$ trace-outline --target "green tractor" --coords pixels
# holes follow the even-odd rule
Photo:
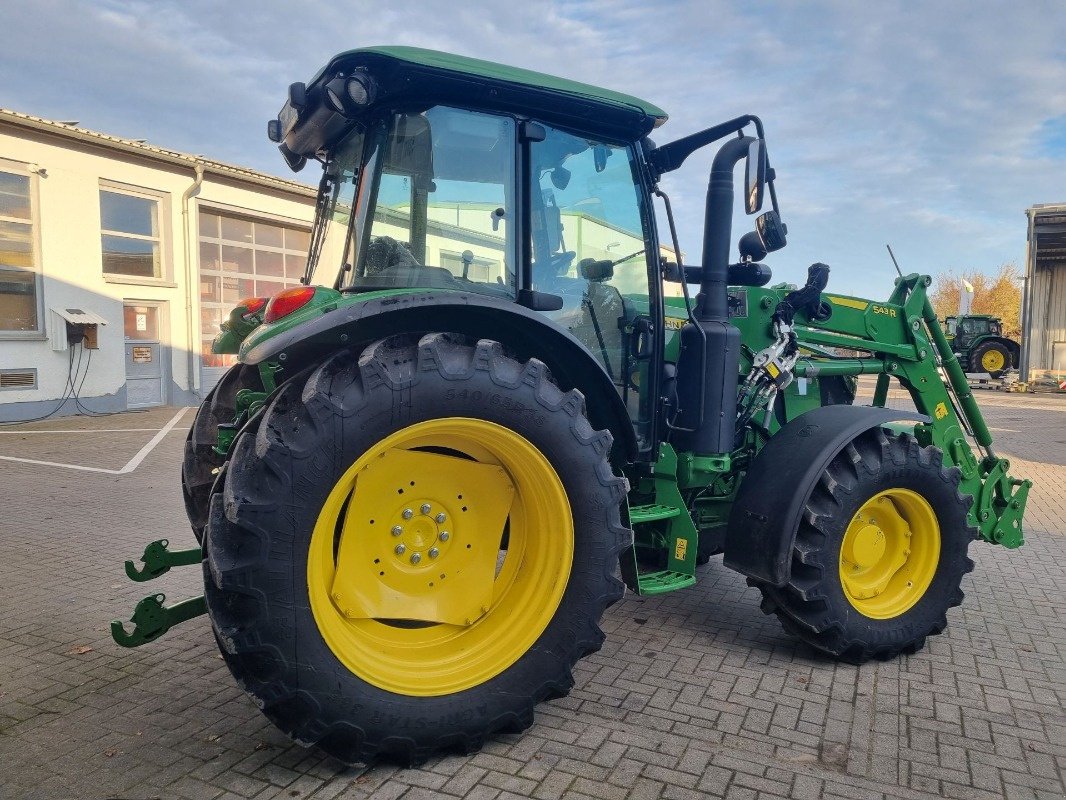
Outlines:
[[[947,610],[960,603],[972,539],[1018,547],[1029,482],[1010,477],[927,298],[928,276],[906,275],[883,302],[825,293],[829,267],[814,264],[802,289],[766,288],[772,273],[760,260],[786,243],[761,120],[745,115],[658,147],[647,137],[667,120],[660,108],[626,94],[482,61],[402,46],[342,52],[307,84],[297,83],[268,132],[293,170],[320,161],[322,173],[304,285],[237,305],[213,347],[240,358],[204,402],[189,435],[182,475],[188,514],[202,548],[174,552],[157,541],[127,571],[135,581],[157,578],[176,565],[202,563],[205,594],[168,607],[157,592],[137,605],[132,632],[113,622],[117,642],[134,647],[205,611],[232,675],[281,730],[347,761],[421,760],[438,751],[474,751],[491,735],[529,727],[537,703],[569,693],[575,662],[602,646],[601,615],[626,591],[652,596],[691,587],[699,565],[716,555],[748,578],[789,633],[829,656],[854,663],[912,653],[945,628]],[[702,266],[681,264],[669,201],[658,182],[697,149],[719,142],[708,184]],[[743,208],[758,218],[731,262],[735,166],[744,161]],[[891,378],[911,392],[914,412],[885,408]],[[877,376],[872,407],[853,404],[859,375]],[[666,242],[654,225],[656,198],[670,224]],[[324,271],[332,285],[311,284]]]
[[[976,314],[964,314],[945,318],[944,327],[953,352],[957,355],[965,371],[972,373],[987,373],[992,379],[1000,379],[1008,370],[1017,368],[1020,355],[1019,343],[1003,335],[1001,320],[995,316]]]

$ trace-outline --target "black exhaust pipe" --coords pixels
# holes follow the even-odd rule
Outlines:
[[[679,448],[692,451],[699,455],[722,455],[733,451],[741,339],[739,330],[729,323],[727,287],[734,191],[734,168],[747,154],[753,138],[739,137],[726,143],[715,156],[710,175],[706,203],[702,278],[692,321],[686,323],[681,329],[681,350],[678,367],[678,399],[680,410],[674,427],[682,429],[673,439]]]

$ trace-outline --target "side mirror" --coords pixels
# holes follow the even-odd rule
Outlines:
[[[757,138],[751,142],[746,160],[745,181],[745,205],[747,214],[753,214],[761,210],[766,182],[767,173],[765,144],[763,139]]]
[[[782,248],[786,245],[787,226],[782,222],[778,213],[771,209],[756,218],[756,229],[764,247],[767,252],[773,252]]]

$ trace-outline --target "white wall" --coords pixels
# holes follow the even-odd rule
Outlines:
[[[0,368],[37,367],[38,389],[0,391],[0,406],[15,403],[56,400],[64,395],[69,353],[53,351],[46,337],[55,321],[47,309],[77,307],[103,316],[110,323],[99,330],[99,345],[80,396],[90,398],[121,394],[126,383],[122,301],[164,301],[167,305],[161,337],[170,350],[169,376],[178,389],[169,399],[188,402],[199,387],[199,321],[197,268],[197,207],[199,202],[240,213],[309,225],[313,216],[313,199],[295,193],[238,182],[231,176],[207,172],[201,189],[190,204],[190,231],[193,278],[189,287],[185,272],[185,235],[182,213],[182,195],[194,182],[194,165],[170,164],[4,124],[0,126],[0,160],[43,170],[32,178],[37,195],[35,229],[38,246],[36,261],[42,279],[37,290],[43,293],[45,335],[31,341],[0,338]],[[102,182],[159,194],[164,278],[157,280],[103,276],[99,190]],[[197,355],[192,386],[189,381],[188,349],[191,341]]]

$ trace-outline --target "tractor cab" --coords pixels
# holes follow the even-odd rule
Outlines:
[[[305,284],[336,274],[333,289],[349,297],[382,291],[415,290],[466,294],[524,306],[559,328],[616,392],[634,433],[636,448],[651,458],[667,427],[654,411],[663,379],[664,337],[651,335],[664,327],[662,272],[664,261],[678,270],[677,242],[661,243],[655,230],[652,194],[660,175],[679,166],[693,150],[755,126],[757,137],[739,137],[724,180],[727,197],[718,196],[707,216],[716,226],[713,287],[701,307],[719,322],[726,321],[726,278],[733,196],[732,167],[742,159],[750,164],[744,194],[750,213],[758,209],[768,180],[773,187],[758,119],[743,117],[657,149],[646,136],[667,118],[662,110],[638,98],[558,78],[466,58],[408,47],[358,49],[335,57],[309,84],[294,84],[277,119],[267,129],[292,169],[302,169],[308,160],[321,161],[323,170]],[[690,394],[704,396],[703,354],[689,371]],[[783,245],[783,227],[774,213],[777,244],[755,244],[746,261]],[[688,351],[715,347],[704,330]],[[736,386],[735,363],[716,378]],[[698,283],[702,276],[698,267],[683,278]],[[709,446],[721,449],[731,430]],[[588,374],[575,355],[572,370]],[[770,275],[764,266],[757,279],[764,283]]]

